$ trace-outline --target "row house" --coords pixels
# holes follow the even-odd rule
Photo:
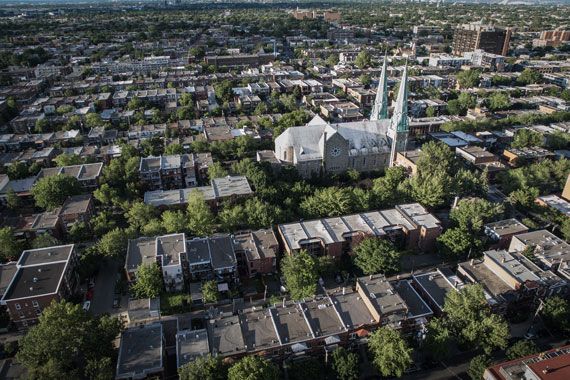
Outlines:
[[[193,154],[159,156],[157,157],[151,156],[141,159],[139,167],[139,172],[141,180],[149,190],[153,190],[160,189],[167,190],[180,188],[184,187],[188,188],[197,186],[199,182],[203,182],[207,177],[207,168],[212,162],[211,153]]]
[[[277,225],[277,230],[286,252],[292,254],[305,250],[317,256],[328,255],[337,258],[344,254],[350,254],[354,245],[358,244],[361,240],[371,237],[389,239],[397,244],[414,250],[427,251],[433,248],[437,237],[441,234],[442,228],[439,220],[418,203],[399,205],[393,209],[305,221]]]
[[[232,237],[236,257],[238,261],[238,266],[240,270],[240,275],[249,277],[253,277],[260,274],[268,274],[277,272],[277,258],[279,251],[279,244],[271,228],[253,231],[244,231],[236,233]]]
[[[50,168],[44,168],[37,174],[37,180],[56,175],[66,175],[74,177],[79,181],[83,188],[88,189],[94,189],[98,187],[98,179],[101,174],[103,163],[93,163],[89,164],[73,165],[69,166]]]
[[[147,204],[162,208],[178,207],[185,207],[189,198],[193,192],[198,192],[213,210],[217,209],[220,204],[224,201],[237,199],[252,196],[254,193],[249,184],[245,176],[229,176],[225,177],[217,178],[212,179],[210,186],[203,186],[173,190],[158,190],[145,192],[143,201]]]
[[[16,265],[16,271],[2,298],[1,303],[6,306],[11,319],[19,329],[25,329],[36,323],[43,310],[49,306],[53,301],[61,301],[75,294],[80,280],[75,270],[79,261],[73,244],[58,246],[23,251]]]
[[[237,261],[232,240],[229,235],[220,235],[204,238],[195,238],[188,240],[183,233],[153,237],[143,237],[129,241],[127,251],[125,269],[129,282],[136,282],[136,270],[142,265],[156,263],[160,266],[163,276],[165,288],[170,291],[181,291],[187,281],[199,281],[215,279],[221,282],[226,281],[232,282],[237,280]]]
[[[498,251],[493,250],[484,252],[483,258],[458,264],[457,274],[465,281],[471,283],[481,284],[487,295],[490,305],[496,312],[503,313],[509,308],[515,308],[524,305],[535,304],[538,300],[554,295],[565,295],[567,291],[567,285],[565,281],[549,270],[543,270],[519,252],[508,252],[504,250]]]

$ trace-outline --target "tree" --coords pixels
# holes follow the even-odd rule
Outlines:
[[[357,56],[354,62],[357,67],[361,69],[368,67],[371,63],[371,57],[367,50],[362,50]]]
[[[368,346],[373,356],[373,363],[379,371],[381,375],[385,377],[392,376],[401,377],[406,369],[413,363],[411,355],[412,351],[401,336],[399,332],[389,327],[385,326],[372,333],[369,338]]]
[[[282,261],[281,266],[281,270],[287,287],[290,293],[292,299],[297,300],[312,297],[316,294],[318,275],[318,263],[316,259],[307,252],[303,250],[301,252],[286,256]]]
[[[480,70],[465,70],[458,73],[456,78],[459,85],[463,89],[475,87],[479,85],[481,72]]]
[[[116,188],[112,187],[107,183],[104,183],[98,187],[93,193],[95,199],[99,201],[103,205],[107,207],[117,204],[120,200],[119,193]]]
[[[12,188],[10,188],[7,192],[6,197],[7,205],[9,209],[13,210],[17,210],[22,206],[22,202],[20,198]]]
[[[160,295],[163,288],[163,280],[161,271],[157,263],[152,263],[150,264],[142,264],[137,268],[135,276],[136,281],[131,289],[136,298],[154,298]]]
[[[421,151],[417,162],[418,174],[424,176],[428,176],[433,173],[441,170],[448,174],[452,175],[457,170],[457,161],[453,150],[443,143],[434,141],[430,141],[422,145]]]
[[[459,101],[458,99],[451,99],[453,100],[449,100],[446,107],[447,111],[450,115],[460,115],[464,116],[467,112],[467,108],[462,105]]]
[[[532,341],[528,340],[520,340],[507,349],[506,354],[508,360],[513,360],[519,358],[537,353],[540,351],[536,344]]]
[[[496,348],[504,349],[507,345],[509,334],[509,327],[504,318],[496,314],[491,313],[482,286],[478,285],[466,285],[458,291],[452,291],[447,294],[444,307],[446,313],[447,323],[453,336],[458,338],[460,343],[464,345],[481,348],[489,355]]]
[[[332,356],[332,367],[335,372],[336,376],[338,380],[358,380],[359,376],[359,358],[357,354],[350,352],[343,347],[339,347],[333,351]]]
[[[472,380],[478,380],[482,379],[486,368],[492,363],[489,357],[485,355],[478,355],[471,360],[467,373]]]
[[[88,113],[85,118],[85,123],[86,127],[91,128],[99,127],[102,126],[103,122],[99,114],[95,113]]]
[[[76,165],[83,164],[85,160],[79,156],[80,155],[63,153],[55,157],[53,161],[56,165],[61,167],[66,166]]]
[[[402,188],[402,184],[407,177],[406,169],[401,166],[394,166],[396,167],[387,168],[384,176],[376,179],[373,182],[373,186],[372,191],[373,195],[372,200],[374,204],[374,207],[383,208],[391,207],[398,203],[406,199],[407,195],[405,191]]]
[[[65,175],[53,175],[55,176],[44,177],[37,181],[32,188],[31,192],[37,206],[48,210],[52,210],[62,205],[67,198],[81,193],[81,186],[77,178]]]
[[[432,106],[428,106],[426,109],[426,116],[429,117],[435,117],[436,115],[436,109]]]
[[[245,357],[233,365],[228,372],[228,380],[276,380],[279,376],[279,369],[272,363],[268,360],[258,356],[253,355]]]
[[[517,130],[514,137],[513,141],[511,145],[515,148],[521,148],[537,146],[542,146],[544,141],[543,137],[540,133],[527,128],[522,128]]]
[[[452,182],[453,178],[451,177],[442,170],[437,170],[431,175],[420,174],[414,177],[410,180],[412,198],[426,207],[437,208],[442,206],[450,200],[452,187],[453,183]]]
[[[386,274],[396,273],[400,268],[400,259],[401,255],[390,241],[384,239],[372,238],[367,238],[358,244],[354,250],[355,256],[354,262],[366,275],[379,273]]]
[[[449,348],[452,337],[449,329],[444,318],[432,318],[427,325],[427,332],[424,344],[424,352],[435,360],[439,361],[445,359],[449,354]]]
[[[126,253],[128,242],[128,236],[124,229],[116,228],[103,235],[97,244],[97,248],[100,253],[105,256],[114,258],[122,256]]]
[[[300,360],[293,361],[288,364],[288,372],[289,380],[304,380],[308,379],[317,380],[325,380],[325,369],[322,361],[312,357],[307,357]]]
[[[95,378],[88,375],[93,374],[94,368],[98,368],[97,373],[107,372],[112,361],[110,360],[114,355],[113,342],[122,328],[122,323],[116,318],[105,316],[98,318],[91,317],[78,305],[64,301],[53,303],[43,311],[39,318],[39,323],[31,328],[21,340],[17,359],[28,371],[31,379],[49,378]]]
[[[436,239],[439,244],[443,254],[449,257],[459,257],[466,254],[472,247],[473,240],[472,239],[472,234],[466,230],[458,227],[448,229]]]
[[[219,295],[217,282],[214,280],[210,280],[212,281],[207,281],[202,284],[202,291],[203,299],[204,303],[214,303],[218,301],[220,295]]]
[[[34,130],[35,133],[42,133],[46,131],[49,125],[49,122],[44,118],[39,118],[41,119],[37,119],[35,123]]]
[[[20,245],[16,239],[14,235],[14,230],[10,227],[4,227],[0,229],[0,246],[3,248],[0,251],[0,258],[3,262],[12,260],[16,258],[20,255],[21,251]]]
[[[61,245],[61,243],[58,239],[47,233],[43,233],[41,234],[36,236],[33,240],[31,246],[33,249],[37,249],[41,248],[50,247]]]
[[[175,143],[167,145],[164,152],[165,155],[176,155],[185,154],[184,149],[181,144]]]
[[[542,81],[542,74],[530,68],[526,68],[517,79],[517,84],[522,85],[536,84]]]
[[[184,212],[179,210],[175,211],[168,210],[164,211],[161,217],[162,219],[162,224],[164,228],[168,234],[176,233],[185,232],[187,228],[187,220],[186,216]]]
[[[496,111],[503,110],[507,109],[511,107],[511,103],[508,94],[507,94],[503,92],[494,92],[488,99],[489,109],[492,111]]]
[[[478,198],[469,198],[460,200],[455,208],[451,210],[450,217],[460,228],[473,233],[477,233],[481,231],[485,223],[486,223],[496,220],[501,217],[504,211],[504,207],[500,204],[490,202],[484,199]]]
[[[569,302],[558,296],[554,296],[547,299],[544,303],[540,314],[548,327],[556,331],[562,332],[565,336],[570,333],[570,307]]]
[[[195,190],[190,193],[188,197],[188,204],[187,208],[188,218],[188,230],[195,236],[209,236],[213,231],[215,223],[215,219],[208,205],[207,205],[201,192]]]
[[[128,211],[126,213],[126,217],[130,227],[140,230],[141,227],[145,225],[156,216],[157,212],[155,207],[151,205],[146,204],[140,201],[136,201],[130,204]]]
[[[352,193],[349,188],[327,187],[315,191],[313,195],[305,198],[302,202],[300,206],[302,213],[308,218],[317,218],[325,216],[339,216],[344,215],[352,211],[353,205],[353,200]]]
[[[227,377],[228,368],[223,364],[221,357],[219,356],[214,357],[210,355],[195,358],[194,360],[179,368],[178,372],[180,380],[225,380]]]
[[[151,219],[148,223],[143,226],[142,226],[140,231],[142,235],[147,236],[155,236],[162,235],[166,233],[162,220],[158,218]]]
[[[222,167],[221,163],[217,162],[214,162],[213,164],[208,167],[208,176],[210,179],[226,177],[229,173]]]

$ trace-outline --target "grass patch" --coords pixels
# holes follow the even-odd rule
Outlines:
[[[168,315],[184,313],[191,311],[191,299],[189,294],[185,293],[175,293],[163,292],[160,297],[160,303],[161,315]]]

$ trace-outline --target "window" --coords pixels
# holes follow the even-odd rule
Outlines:
[[[33,307],[37,308],[39,307],[39,303],[37,301],[33,300],[32,303]]]
[[[17,310],[21,310],[21,307],[19,303],[16,303],[15,306],[16,311]]]

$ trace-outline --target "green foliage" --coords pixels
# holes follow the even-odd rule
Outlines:
[[[90,377],[96,367],[98,373],[107,373],[112,372],[111,360],[114,356],[113,341],[120,332],[122,325],[118,319],[107,316],[96,318],[90,316],[82,310],[81,306],[63,301],[59,303],[54,302],[42,312],[39,318],[39,323],[31,328],[27,334],[20,340],[20,348],[16,358],[29,372],[31,378],[45,378],[49,379],[61,377],[74,378]]]
[[[432,318],[427,325],[427,332],[424,344],[424,352],[433,359],[438,361],[446,359],[449,354],[450,343],[453,338],[449,329],[446,324],[446,320],[442,318]]]
[[[360,69],[362,69],[370,66],[371,64],[371,57],[368,51],[364,50],[362,50],[357,56],[354,62],[356,66]]]
[[[202,291],[203,299],[204,303],[214,303],[218,301],[220,297],[218,290],[217,282],[213,280],[209,281],[207,281],[202,284]]]
[[[83,164],[84,162],[83,158],[78,155],[74,154],[71,154],[63,153],[54,158],[54,160],[53,160],[56,165],[61,167],[66,166],[76,165]]]
[[[530,68],[526,68],[516,80],[517,84],[522,85],[536,84],[542,81],[542,74]]]
[[[104,183],[98,187],[93,193],[95,199],[99,201],[103,205],[108,207],[115,204],[118,204],[120,201],[119,193],[116,188],[112,187],[107,183]]]
[[[185,213],[179,210],[176,211],[168,210],[164,211],[161,217],[162,219],[162,224],[165,230],[168,234],[185,232],[187,228],[187,219]]]
[[[0,260],[4,262],[16,259],[20,255],[21,251],[20,245],[14,236],[14,232],[13,228],[9,227],[2,227],[0,230],[0,246],[3,248],[0,251]]]
[[[214,357],[210,355],[199,357],[178,369],[180,380],[226,380],[228,368],[224,365],[220,356]]]
[[[300,206],[302,213],[308,218],[317,218],[327,216],[338,216],[345,215],[352,211],[354,203],[352,193],[349,188],[327,187],[325,188],[317,189],[314,194],[304,199]]]
[[[404,372],[413,362],[411,355],[412,351],[401,336],[399,332],[389,327],[385,326],[377,330],[370,335],[368,343],[368,347],[373,356],[373,362],[375,366],[379,371],[382,376],[387,377],[391,376],[400,377],[404,374]]]
[[[478,355],[471,360],[467,373],[469,377],[473,380],[478,380],[482,379],[485,369],[490,366],[491,362],[490,358],[485,355]]]
[[[545,160],[541,162],[499,173],[497,177],[502,189],[508,194],[516,190],[532,188],[539,189],[539,194],[550,194],[558,192],[563,188],[566,180],[570,171],[570,161],[565,159],[560,159],[555,161],[549,160]]]
[[[380,273],[387,275],[398,272],[400,268],[400,259],[401,255],[390,241],[384,239],[372,238],[365,239],[356,246],[354,250],[355,256],[355,263],[366,275]]]
[[[559,150],[566,149],[570,148],[570,134],[566,132],[559,131],[555,131],[546,135],[546,145],[549,149],[554,150]]]
[[[188,215],[188,231],[195,236],[208,236],[214,231],[215,219],[209,207],[204,200],[202,193],[197,190],[190,193],[188,197],[187,215]]]
[[[325,380],[325,369],[322,360],[315,358],[311,357],[307,357],[300,360],[296,360],[291,362],[288,366],[288,374],[289,380],[304,380],[308,379],[321,380]]]
[[[520,340],[514,344],[506,350],[506,356],[508,360],[513,360],[519,358],[537,353],[541,350],[539,348],[533,341],[527,340]]]
[[[509,95],[503,92],[494,92],[488,99],[488,106],[491,111],[496,111],[509,109],[511,106]]]
[[[129,205],[128,209],[126,213],[126,218],[128,222],[130,227],[139,230],[154,218],[156,217],[157,211],[155,207],[151,205],[146,204],[140,201],[135,201]]]
[[[208,176],[210,179],[226,177],[228,174],[227,170],[225,170],[222,166],[220,162],[214,162],[213,164],[208,167]]]
[[[81,193],[81,186],[75,177],[64,175],[56,175],[54,176],[44,177],[37,181],[32,188],[31,192],[37,206],[48,210],[52,210],[62,205],[67,198]]]
[[[157,263],[153,263],[149,264],[143,264],[138,267],[135,274],[136,282],[132,285],[131,290],[136,298],[154,298],[160,295],[163,288],[163,280],[161,271]]]
[[[502,316],[491,313],[481,285],[468,285],[457,291],[448,292],[445,302],[444,309],[446,313],[446,323],[454,337],[458,339],[460,343],[466,346],[481,348],[486,354],[490,354],[494,349],[504,349],[507,345],[509,334],[509,326]]]
[[[515,148],[521,148],[537,146],[543,146],[543,137],[540,133],[527,128],[520,128],[515,134],[514,139],[511,145]]]
[[[97,248],[100,253],[104,256],[116,258],[125,255],[128,243],[128,235],[124,229],[116,228],[103,235],[97,244]]]
[[[272,225],[281,219],[281,209],[266,202],[262,201],[257,198],[247,199],[244,204],[239,204],[229,207],[225,207],[219,214],[219,218],[223,229],[229,232],[241,229],[258,229],[267,227]]]
[[[332,356],[332,367],[335,372],[336,376],[338,380],[358,380],[359,376],[359,358],[357,354],[348,351],[344,348],[340,347],[333,351]]]
[[[167,146],[166,147],[164,153],[166,155],[174,155],[185,154],[184,149],[181,144],[174,143]]]
[[[319,269],[318,263],[315,258],[305,251],[301,251],[301,252],[286,256],[281,263],[281,274],[282,272],[287,287],[292,299],[297,300],[311,297],[315,295],[317,290],[318,271]]]
[[[480,70],[476,70],[468,70],[462,71],[458,73],[456,78],[459,85],[463,89],[475,87],[479,85],[481,72]]]
[[[245,357],[233,365],[228,372],[228,380],[276,380],[279,376],[279,369],[272,363],[268,360],[258,356],[252,355]]]
[[[55,246],[61,245],[61,242],[59,240],[48,233],[43,233],[41,234],[36,236],[33,240],[31,246],[32,249],[36,249]]]
[[[22,201],[20,198],[12,188],[10,188],[6,194],[6,200],[8,208],[12,210],[18,210],[22,205]]]
[[[407,177],[407,174],[405,168],[400,166],[394,166],[396,167],[387,168],[384,176],[376,179],[373,182],[372,192],[373,196],[374,207],[379,208],[388,208],[406,200],[407,196],[406,192],[402,185]]]
[[[473,245],[476,243],[481,243],[477,240],[474,241],[474,238],[473,234],[462,228],[457,227],[448,229],[436,239],[442,254],[451,258],[457,258],[467,254],[469,250],[475,247],[477,248],[480,244]]]
[[[21,161],[15,161],[17,162],[13,162],[9,165],[8,166],[7,170],[7,174],[10,180],[14,180],[23,179],[28,177],[32,175],[29,170],[29,169],[28,165]]]
[[[570,306],[567,300],[557,296],[547,298],[540,313],[540,314],[547,325],[551,329],[566,335],[570,334]]]
[[[460,228],[476,234],[480,232],[486,223],[497,220],[502,217],[504,210],[503,204],[493,203],[481,198],[467,198],[459,201],[456,207],[451,210],[450,217]]]

